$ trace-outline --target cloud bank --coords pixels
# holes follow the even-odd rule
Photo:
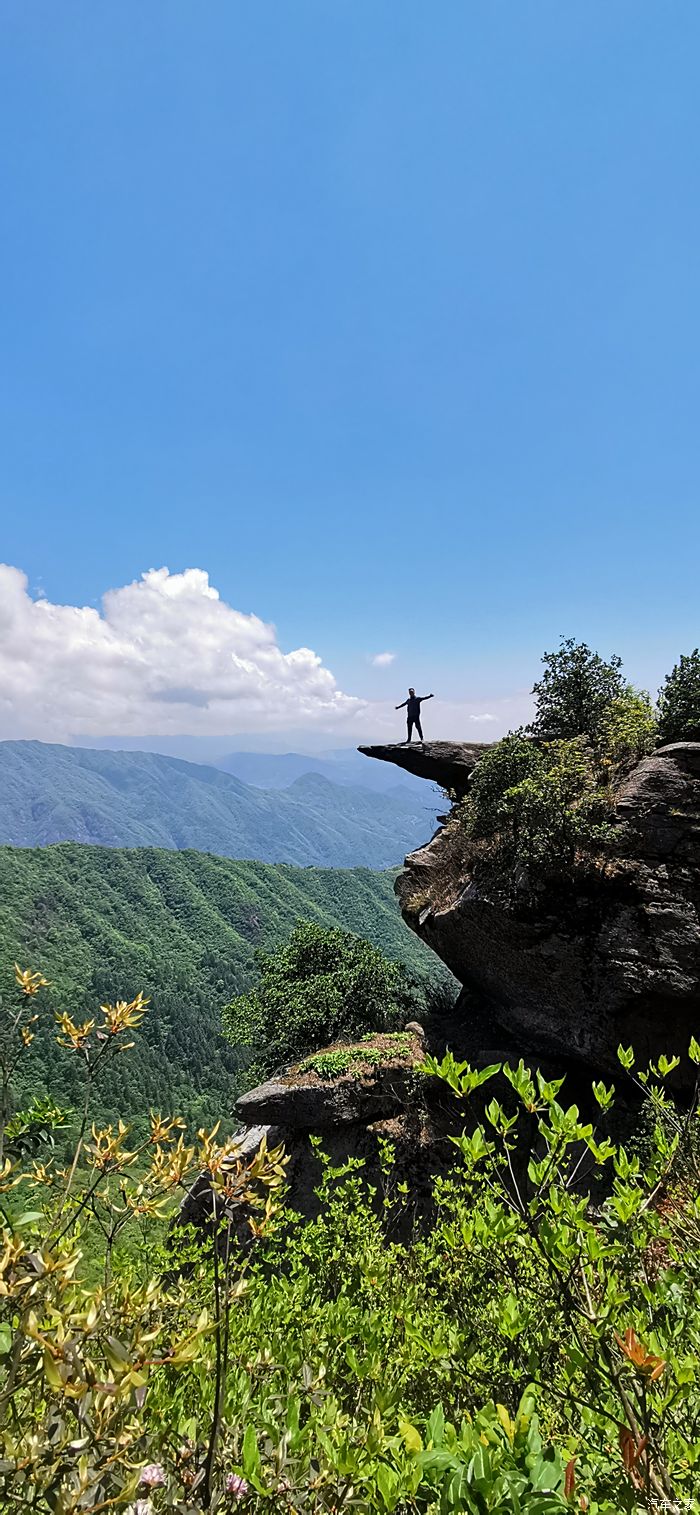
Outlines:
[[[194,568],[171,574],[167,568],[148,570],[140,580],[105,593],[100,609],[52,604],[47,598],[32,598],[24,572],[0,563],[0,737],[66,740],[72,735],[201,733],[212,734],[308,727],[338,729],[363,712],[366,703],[342,693],[316,653],[304,647],[285,653],[278,646],[274,627],[225,603],[203,570]]]

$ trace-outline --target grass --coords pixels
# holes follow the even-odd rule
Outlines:
[[[335,1079],[353,1071],[360,1074],[387,1062],[395,1061],[408,1055],[413,1049],[414,1039],[411,1033],[396,1033],[368,1034],[357,1045],[325,1049],[312,1055],[299,1065],[298,1072],[302,1074],[311,1073],[322,1079]]]

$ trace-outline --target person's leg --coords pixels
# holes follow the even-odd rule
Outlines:
[[[412,738],[413,720],[409,717],[407,720],[407,742],[410,743]]]
[[[415,723],[418,735],[422,743],[423,740],[423,736],[421,723],[419,718],[417,718]]]

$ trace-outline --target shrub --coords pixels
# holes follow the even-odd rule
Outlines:
[[[621,695],[612,701],[602,717],[598,731],[597,754],[600,761],[614,770],[636,762],[653,750],[657,733],[657,723],[648,694],[628,684]]]
[[[580,1509],[625,1511],[699,1508],[700,1450],[696,1428],[700,1402],[696,1360],[700,1345],[700,1163],[698,1083],[689,1110],[676,1110],[664,1084],[680,1059],[661,1056],[653,1066],[636,1074],[633,1050],[620,1048],[618,1054],[647,1110],[649,1138],[642,1151],[615,1141],[558,1099],[564,1079],[548,1081],[519,1063],[477,1070],[448,1056],[440,1064],[428,1058],[426,1069],[442,1077],[464,1104],[466,1128],[460,1142],[465,1171],[442,1191],[448,1213],[455,1184],[464,1210],[459,1242],[464,1260],[479,1259],[472,1275],[472,1321],[477,1350],[472,1361],[476,1377],[480,1348],[491,1332],[502,1341],[503,1353],[485,1352],[505,1399],[507,1377],[527,1373],[551,1388],[552,1425],[569,1425],[570,1491],[581,1495]],[[510,1087],[507,1103],[493,1097],[482,1117],[468,1115],[474,1095],[500,1071]],[[615,1090],[594,1082],[592,1090],[602,1126],[609,1122]],[[691,1041],[690,1058],[700,1065],[700,1045]],[[534,1144],[530,1121],[538,1128]],[[447,1224],[455,1236],[454,1215]]]
[[[613,834],[609,821],[609,800],[598,783],[593,757],[585,741],[580,739],[537,744],[520,733],[513,733],[484,754],[475,771],[468,797],[457,814],[469,838],[492,839],[493,844],[483,866],[489,867],[491,876],[508,888],[516,876],[521,883],[523,869],[532,883],[570,868],[579,850],[593,850],[607,843]]]
[[[260,982],[249,993],[236,997],[223,1013],[224,1032],[233,1043],[253,1048],[255,1075],[266,1074],[316,1048],[339,1039],[352,1039],[367,1031],[388,1029],[416,1008],[420,995],[403,966],[391,961],[367,942],[340,929],[325,929],[313,923],[299,923],[285,946],[272,953],[257,953]]]
[[[506,792],[502,805],[503,820],[508,829],[509,848],[514,866],[526,871],[532,878],[544,878],[556,873],[569,872],[579,851],[590,853],[605,845],[615,835],[609,820],[608,796],[599,788],[589,754],[579,740],[548,743],[541,755],[541,762],[533,774]]]
[[[437,1224],[409,1245],[388,1242],[382,1214],[412,1197],[392,1182],[392,1149],[384,1144],[384,1199],[378,1208],[356,1158],[334,1168],[323,1158],[319,1216],[307,1225],[280,1208],[281,1156],[263,1151],[248,1169],[205,1131],[190,1148],[177,1121],[151,1116],[149,1139],[138,1153],[126,1127],[88,1131],[88,1100],[74,1160],[64,1172],[28,1152],[0,1164],[0,1508],[44,1515],[229,1515],[320,1515],[368,1511],[394,1515],[561,1515],[574,1509],[594,1515],[650,1515],[675,1509],[697,1514],[700,1465],[700,1159],[698,1087],[688,1108],[677,1111],[665,1083],[677,1060],[665,1057],[637,1075],[632,1051],[619,1052],[648,1113],[644,1147],[624,1146],[604,1133],[615,1095],[600,1082],[592,1087],[596,1126],[561,1099],[562,1082],[506,1065],[476,1070],[449,1057],[423,1070],[441,1078],[464,1110],[455,1171],[436,1185]],[[66,1014],[59,1017],[60,1043],[91,1083],[97,1059],[109,1063],[147,1011],[140,996],[77,1024]],[[173,1237],[167,1252],[152,1242],[198,1166],[207,1167],[213,1185],[215,1246]],[[30,1046],[41,975],[19,972],[16,998],[0,1006],[0,1065],[4,1087]],[[136,1263],[121,1261],[114,1246],[109,1287],[86,1284],[83,1252],[91,1230],[120,1239],[125,1214],[145,1235]],[[487,1088],[500,1072],[508,1098],[506,1104]],[[241,1212],[256,1246],[240,1248]]]
[[[469,835],[477,839],[490,837],[503,827],[503,803],[505,794],[538,771],[542,764],[542,757],[537,745],[526,737],[521,730],[509,734],[484,752],[472,776],[468,794],[461,811],[461,819]]]
[[[658,697],[660,740],[665,743],[681,740],[700,740],[700,652],[697,648],[690,654],[681,656],[671,673],[667,675]]]
[[[570,739],[582,736],[597,737],[602,721],[612,702],[623,696],[625,685],[621,670],[621,659],[615,654],[607,662],[584,643],[576,643],[573,638],[562,638],[558,651],[543,654],[545,672],[532,691],[536,698],[536,714],[531,729],[536,735],[546,738]]]
[[[207,1167],[222,1220],[242,1201],[249,1209],[252,1227],[262,1233],[283,1177],[281,1154],[261,1150],[250,1168],[228,1164],[233,1149],[202,1130],[192,1146],[183,1139],[184,1121],[151,1115],[146,1140],[134,1144],[125,1123],[99,1128],[88,1121],[95,1074],[128,1047],[148,1008],[143,997],[101,1006],[99,1013],[77,1024],[67,1012],[56,1015],[59,1044],[83,1072],[85,1102],[72,1160],[63,1167],[52,1158],[47,1131],[63,1124],[64,1113],[45,1103],[7,1121],[11,1081],[20,1062],[29,1053],[39,1015],[34,1006],[47,982],[41,974],[16,968],[16,998],[0,1000],[0,1066],[3,1096],[0,1122],[0,1507],[49,1515],[93,1515],[108,1509],[151,1515],[150,1492],[156,1490],[161,1510],[183,1509],[189,1471],[177,1452],[180,1412],[176,1379],[193,1361],[213,1357],[201,1403],[203,1434],[195,1480],[199,1490],[193,1510],[208,1509],[225,1476],[220,1464],[220,1364],[230,1299],[243,1286],[244,1258],[229,1245],[221,1268],[195,1269],[189,1280],[165,1277],[154,1241],[191,1181]],[[141,1259],[151,1263],[139,1275],[116,1265],[118,1244],[129,1227],[144,1230]],[[96,1239],[101,1253],[102,1284],[96,1286],[84,1276],[86,1256]]]

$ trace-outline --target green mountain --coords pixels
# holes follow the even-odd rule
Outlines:
[[[431,834],[434,812],[429,796],[400,786],[380,794],[364,788],[332,784],[322,773],[303,774],[286,789],[255,788],[218,769],[152,753],[94,750],[24,741],[0,743],[0,843],[29,847],[64,841],[91,843],[109,847],[148,846],[178,849],[192,848],[231,857],[250,857],[305,866],[392,868]]]
[[[149,848],[126,850],[64,844],[40,850],[0,847],[0,994],[10,982],[13,962],[41,970],[52,983],[29,1055],[23,1059],[24,1096],[40,1091],[75,1106],[83,1083],[76,1059],[56,1046],[51,1007],[67,1009],[80,1019],[106,999],[132,998],[141,988],[153,1001],[133,1052],[113,1062],[108,1086],[98,1090],[101,1112],[110,1119],[141,1114],[151,1106],[184,1114],[194,1123],[209,1122],[229,1112],[242,1059],[220,1036],[220,1008],[254,978],[254,950],[283,942],[299,918],[340,926],[362,935],[427,980],[446,977],[441,964],[403,924],[393,892],[394,874],[297,868],[229,860],[191,851],[177,852]]]

